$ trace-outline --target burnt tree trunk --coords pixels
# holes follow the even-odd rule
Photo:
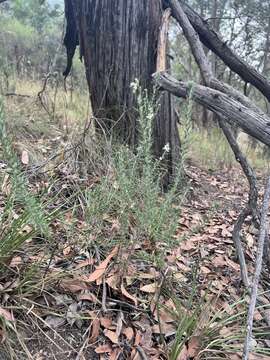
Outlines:
[[[132,147],[136,146],[138,139],[138,132],[136,108],[136,101],[129,85],[137,78],[140,82],[141,86],[151,91],[152,85],[151,75],[156,71],[157,51],[157,45],[162,16],[162,0],[66,0],[66,10],[67,3],[71,3],[76,14],[81,55],[84,59],[87,77],[94,115],[99,119],[97,127],[99,123],[123,143],[126,143]],[[168,92],[161,95],[159,112],[156,117],[153,131],[154,137],[154,153],[158,158],[162,155],[164,146],[169,143],[171,151],[168,155],[166,166],[168,170],[167,182],[174,171],[175,167],[179,160],[179,139],[174,109],[171,96]]]

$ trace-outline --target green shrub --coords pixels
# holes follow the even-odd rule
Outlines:
[[[6,131],[3,106],[0,101],[0,130],[1,154],[7,166],[7,170],[0,180],[2,188],[2,191],[8,182],[10,187],[7,192],[3,209],[0,209],[0,225],[1,229],[0,238],[0,258],[3,262],[15,250],[19,248],[24,242],[30,239],[35,235],[40,235],[49,236],[49,220],[50,216],[44,210],[45,206],[42,202],[31,194],[27,186],[27,181],[21,169],[16,155],[12,147],[12,143]]]
[[[179,190],[182,178],[182,168],[179,164],[179,171],[174,184],[168,192],[163,193],[160,186],[163,174],[161,163],[163,159],[155,160],[152,154],[152,125],[158,106],[155,93],[150,95],[146,90],[142,90],[136,81],[133,88],[138,100],[139,142],[135,153],[126,146],[115,146],[111,157],[110,174],[100,179],[100,183],[85,193],[86,212],[87,220],[90,225],[91,233],[97,241],[104,244],[104,233],[109,231],[111,224],[117,225],[117,231],[106,237],[107,244],[118,242],[126,247],[144,244],[148,244],[149,251],[140,253],[149,256],[154,256],[154,260],[161,260],[166,248],[173,246],[177,222],[178,212],[175,205],[181,198]],[[167,144],[164,148],[164,154],[170,150]]]

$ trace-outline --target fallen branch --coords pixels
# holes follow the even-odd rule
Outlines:
[[[20,97],[31,98],[31,96],[29,95],[23,94],[19,94],[12,92],[8,92],[10,93],[5,93],[4,96],[7,97],[15,96],[16,97]]]
[[[266,187],[264,197],[261,213],[260,230],[258,243],[255,272],[252,287],[247,323],[247,331],[243,353],[242,360],[248,360],[251,345],[252,337],[253,323],[254,315],[257,299],[259,282],[262,268],[262,262],[264,246],[265,239],[268,232],[268,221],[267,216],[269,208],[270,196],[270,175]]]
[[[172,10],[172,15],[178,21],[178,16],[175,5],[180,4],[189,20],[192,25],[198,34],[202,43],[209,49],[215,53],[229,68],[240,76],[245,82],[250,83],[254,86],[270,101],[270,84],[264,76],[238,56],[230,49],[226,42],[222,40],[218,34],[212,29],[207,22],[202,19],[198,13],[197,13],[189,6],[181,0],[166,0]]]
[[[249,108],[238,102],[229,96],[219,91],[200,85],[190,82],[188,83],[177,80],[165,72],[160,73],[155,73],[153,77],[157,84],[163,89],[170,92],[176,96],[184,98],[188,98],[190,93],[192,99],[223,118],[234,126],[242,128],[244,132],[252,136],[266,145],[270,147],[270,118],[265,114],[255,112],[253,109]]]

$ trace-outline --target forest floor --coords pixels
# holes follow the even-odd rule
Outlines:
[[[18,322],[17,330],[23,344],[22,350],[14,351],[20,359],[26,359],[25,350],[29,351],[28,356],[38,360],[55,359],[165,359],[167,350],[173,343],[180,322],[185,327],[185,316],[191,322],[193,311],[197,313],[194,326],[186,329],[188,333],[180,355],[176,359],[190,359],[202,357],[205,351],[209,356],[210,351],[218,358],[240,359],[235,350],[239,345],[239,354],[243,337],[243,319],[245,312],[245,293],[240,280],[240,271],[235,254],[232,238],[232,228],[239,212],[246,202],[248,189],[239,172],[239,168],[234,168],[229,171],[211,173],[189,165],[188,171],[191,187],[187,200],[181,208],[178,231],[176,235],[180,245],[165,255],[165,264],[162,270],[136,259],[135,253],[147,244],[140,244],[134,249],[122,249],[116,246],[99,265],[99,255],[91,252],[80,253],[77,246],[71,245],[60,236],[62,229],[58,229],[59,239],[58,249],[54,251],[49,265],[39,274],[41,282],[36,292],[32,290],[29,294],[18,291],[16,283],[20,279],[6,279],[6,285],[1,281],[2,287],[6,289],[5,304],[17,304],[20,310],[9,310],[14,322]],[[9,267],[15,275],[23,274],[25,266],[44,258],[44,249],[40,245],[40,252],[33,253],[33,244],[27,244],[24,250],[19,251],[10,262]],[[255,255],[256,230],[247,223],[245,227],[247,260],[250,273],[252,274]],[[270,355],[254,355],[251,359],[270,359]],[[111,223],[111,231],[117,231],[117,224],[109,219]],[[262,317],[257,310],[256,319],[259,325]],[[83,225],[79,220],[78,225],[78,235]],[[235,341],[230,340],[235,332]]]
[[[42,360],[132,359],[136,360],[155,359],[183,360],[194,359],[240,359],[245,333],[246,312],[248,297],[240,279],[240,268],[236,257],[232,236],[233,226],[248,197],[248,186],[238,165],[218,171],[203,169],[191,162],[186,168],[188,191],[184,201],[180,205],[176,200],[175,209],[179,213],[178,226],[175,234],[176,246],[170,250],[166,249],[161,262],[151,263],[141,257],[142,251],[149,254],[156,252],[155,245],[162,249],[162,243],[154,245],[147,239],[142,243],[123,246],[121,242],[106,247],[106,240],[116,236],[120,229],[118,219],[108,215],[103,218],[105,225],[103,230],[104,244],[96,244],[89,229],[83,211],[75,214],[72,194],[81,187],[80,179],[73,174],[69,174],[65,166],[60,170],[56,167],[46,169],[46,177],[29,172],[29,189],[34,193],[50,188],[51,192],[57,196],[55,205],[68,201],[62,219],[56,219],[52,225],[53,238],[48,241],[40,237],[33,237],[5,263],[5,272],[1,272],[1,301],[0,314],[2,318],[0,333],[2,345],[0,359],[29,359]],[[264,323],[264,316],[269,307],[262,312],[262,308],[256,309],[252,359],[270,359],[269,329]],[[30,166],[27,152],[36,147],[37,153],[49,154],[63,138],[57,132],[50,142],[30,139],[28,146],[15,145],[23,167],[27,170]],[[245,224],[242,234],[249,274],[253,274],[258,232],[248,219]],[[3,181],[0,205],[4,204],[9,188],[8,181]],[[89,175],[82,186],[93,187],[100,180]],[[262,278],[263,289],[269,288],[269,274],[264,272]],[[266,175],[260,172],[258,179],[262,195]],[[6,164],[4,159],[0,164],[1,175],[6,175]],[[130,231],[136,231],[134,223]]]

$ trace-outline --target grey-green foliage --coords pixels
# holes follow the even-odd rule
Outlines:
[[[113,175],[107,176],[101,179],[99,184],[86,192],[87,219],[91,226],[91,233],[104,242],[104,219],[110,217],[119,223],[119,232],[110,240],[117,241],[127,246],[134,244],[140,244],[146,241],[151,245],[154,255],[162,255],[162,250],[172,246],[174,242],[174,236],[177,225],[178,212],[175,205],[181,198],[179,194],[180,179],[182,174],[180,169],[174,185],[168,192],[162,194],[161,185],[163,174],[161,164],[163,159],[155,160],[152,154],[152,134],[153,122],[158,106],[155,94],[150,94],[146,91],[141,89],[138,82],[134,82],[133,88],[138,100],[139,142],[135,153],[125,146],[115,146],[112,158]],[[164,154],[170,151],[168,143],[164,148]]]
[[[9,177],[10,187],[7,197],[5,199],[5,204],[3,209],[0,209],[0,225],[1,229],[0,236],[0,259],[1,259],[7,256],[35,234],[39,234],[49,236],[49,217],[46,213],[41,202],[36,197],[32,195],[27,186],[27,181],[21,169],[16,155],[13,149],[11,140],[6,131],[2,101],[0,101],[0,133],[1,155],[7,166],[7,172],[4,174]],[[1,179],[1,186],[4,186],[4,176]]]

